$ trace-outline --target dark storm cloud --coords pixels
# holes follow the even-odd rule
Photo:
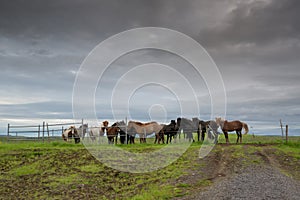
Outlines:
[[[145,24],[152,21],[151,14],[156,6],[158,1],[148,1],[132,0],[125,3],[121,0],[104,1],[92,0],[60,0],[48,1],[32,0],[28,1],[18,0],[12,1],[1,1],[1,25],[3,28],[1,32],[8,37],[12,34],[20,37],[25,36],[29,36],[34,40],[38,40],[44,37],[55,37],[63,35],[67,39],[71,36],[75,38],[86,39],[95,39],[94,36],[98,34],[98,36],[103,37],[108,36],[114,32],[118,32],[125,28],[128,29],[137,26],[141,23]]]
[[[290,39],[300,39],[300,25],[298,22],[300,6],[300,2],[297,0],[272,0],[268,1],[243,1],[236,3],[233,9],[232,9],[221,23],[202,32],[201,35],[201,41],[209,46],[218,46],[223,43],[232,45],[239,44],[247,44],[264,45],[268,43]]]
[[[0,113],[7,118],[26,116],[26,112],[33,117],[46,117],[66,118],[70,117],[73,85],[77,70],[84,59],[95,46],[105,39],[115,34],[132,28],[148,26],[156,26],[170,28],[185,33],[200,42],[208,51],[217,64],[225,82],[228,100],[228,117],[246,120],[267,119],[272,112],[272,120],[279,118],[283,115],[293,120],[298,115],[300,106],[297,100],[300,96],[297,89],[300,84],[299,60],[300,44],[300,26],[298,22],[299,16],[300,4],[299,0],[263,0],[259,1],[251,0],[228,0],[220,1],[202,0],[163,0],[55,0],[51,1],[43,0],[1,0],[0,5],[0,90],[1,94],[0,103]],[[147,52],[144,56],[128,57],[115,63],[115,71],[121,72],[120,68],[127,64],[137,64],[154,59],[165,60],[170,65],[177,63],[188,70],[187,65],[182,64],[168,55],[160,53]],[[110,106],[98,101],[97,106],[100,116],[110,117]],[[206,106],[211,97],[205,92],[201,92],[200,97],[201,106]],[[145,109],[141,108],[132,111],[134,115],[142,118]],[[209,109],[203,107],[205,118],[209,118]],[[103,89],[110,90],[110,85]],[[187,76],[193,72],[186,71]],[[112,76],[111,80],[118,78]],[[284,114],[280,110],[285,110]]]

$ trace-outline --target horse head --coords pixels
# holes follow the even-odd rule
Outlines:
[[[76,126],[72,126],[70,127],[72,135],[72,136],[74,139],[76,144],[80,142],[80,136],[76,128],[74,127]]]
[[[102,122],[103,126],[104,127],[108,127],[109,123],[108,121],[104,121]]]
[[[223,127],[225,121],[226,120],[220,117],[216,117],[215,120],[216,124],[221,127]]]

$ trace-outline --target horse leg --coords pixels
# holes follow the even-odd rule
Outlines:
[[[170,134],[167,134],[167,140],[166,142],[168,145]]]
[[[205,138],[205,133],[202,129],[201,131],[201,141],[203,142]]]
[[[240,143],[242,143],[242,133],[243,132],[239,131],[240,135]]]
[[[237,132],[236,130],[237,138],[236,144],[238,144],[239,140],[239,136],[240,137],[238,130]]]
[[[227,131],[223,131],[226,139],[226,143],[229,144],[228,133]]]

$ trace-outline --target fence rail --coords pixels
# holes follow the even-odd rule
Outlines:
[[[56,123],[50,124],[45,122],[45,121],[40,125],[12,125],[8,124],[7,129],[7,141],[14,140],[41,140],[44,142],[46,138],[49,142],[52,138],[59,137],[60,137],[64,130],[64,126],[77,125],[83,125],[83,118],[81,122],[65,123]],[[52,129],[49,127],[53,127]],[[59,133],[60,135],[57,134]]]

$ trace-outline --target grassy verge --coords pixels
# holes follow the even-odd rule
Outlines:
[[[269,137],[257,136],[254,138],[250,135],[244,137],[244,141],[247,145],[225,145],[224,135],[220,135],[220,144],[216,145],[212,153],[206,159],[199,159],[198,154],[201,146],[201,142],[195,142],[189,148],[180,158],[170,165],[162,169],[150,173],[134,174],[118,171],[107,167],[98,161],[86,150],[82,144],[76,144],[65,143],[61,141],[40,143],[34,142],[11,142],[9,143],[1,142],[0,147],[0,199],[82,199],[168,199],[187,195],[211,185],[214,182],[208,176],[208,170],[216,166],[206,166],[216,164],[221,165],[225,163],[224,169],[229,168],[235,169],[237,160],[240,165],[247,166],[254,164],[261,164],[264,162],[259,155],[262,153],[273,155],[275,159],[279,158],[278,163],[283,166],[288,166],[287,170],[299,171],[300,149],[300,137],[292,137],[289,143],[285,144],[281,142],[281,137]],[[126,150],[134,152],[146,152],[155,151],[165,146],[164,145],[152,144],[153,140],[147,140],[148,144],[122,145],[118,145]],[[230,138],[231,143],[235,143],[236,135],[232,134]]]

